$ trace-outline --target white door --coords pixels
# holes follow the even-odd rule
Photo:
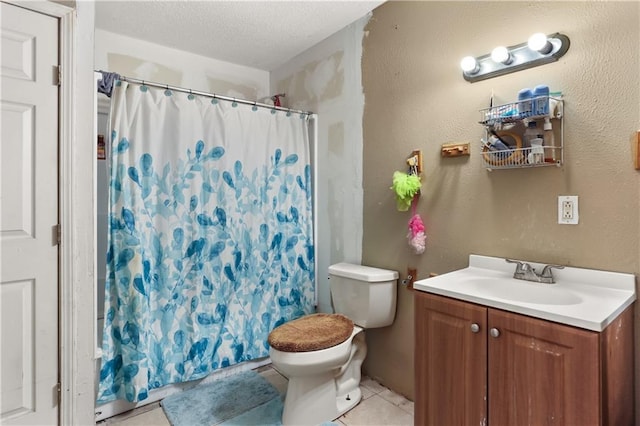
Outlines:
[[[58,423],[58,297],[58,247],[55,234],[58,221],[58,90],[55,67],[58,63],[58,19],[0,2],[1,29],[0,146],[0,334],[0,423],[23,425],[53,425]]]

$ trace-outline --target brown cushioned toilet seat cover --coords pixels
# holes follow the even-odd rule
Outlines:
[[[320,313],[305,316],[284,324],[276,328],[269,334],[268,341],[272,348],[284,352],[303,352],[314,351],[329,348],[337,345],[345,341],[351,336],[353,329],[353,322],[346,316],[339,314],[328,314]]]

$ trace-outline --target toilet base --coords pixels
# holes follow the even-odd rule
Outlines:
[[[350,410],[358,404],[362,398],[362,393],[359,387],[354,389],[347,395],[338,396],[336,399],[337,415],[331,420],[334,420]]]
[[[283,425],[317,425],[334,420],[353,408],[360,402],[362,395],[360,388],[356,387],[347,394],[338,396],[335,391],[335,377],[330,374],[315,377],[311,381],[308,377],[303,380],[290,379],[285,400],[282,421]]]
[[[317,425],[334,420],[350,410],[360,402],[362,395],[359,385],[361,376],[360,369],[367,352],[364,334],[360,332],[354,338],[349,359],[341,368],[312,376],[290,377],[285,398],[282,422],[284,426],[291,425]]]

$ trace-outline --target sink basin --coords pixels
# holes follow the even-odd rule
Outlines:
[[[579,268],[567,266],[563,269],[552,270],[556,284],[547,284],[514,279],[513,274],[516,267],[502,258],[474,255],[469,255],[469,267],[414,282],[414,289],[494,308],[595,331],[601,331],[636,300],[636,279],[634,274]],[[534,262],[527,262],[539,272],[545,265]]]
[[[572,305],[580,303],[583,299],[578,295],[565,289],[554,288],[554,284],[548,284],[529,282],[521,280],[511,279],[476,277],[460,280],[465,281],[469,288],[475,289],[479,293],[484,293],[488,296],[500,299],[534,304],[555,305]]]

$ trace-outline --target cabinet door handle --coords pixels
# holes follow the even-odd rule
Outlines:
[[[480,330],[480,326],[476,323],[472,323],[470,327],[472,333],[478,333]]]
[[[495,338],[499,337],[500,335],[500,331],[496,328],[491,328],[490,331],[490,335]]]

